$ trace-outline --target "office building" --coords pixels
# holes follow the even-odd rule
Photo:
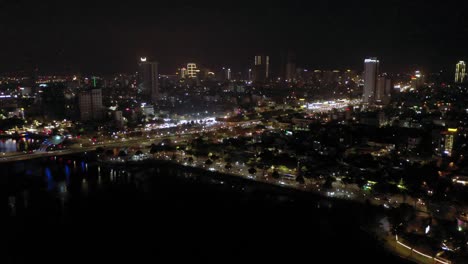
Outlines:
[[[199,71],[197,68],[197,65],[194,63],[188,63],[187,66],[186,72],[186,76],[190,78],[196,78]]]
[[[158,66],[157,62],[151,62],[146,60],[148,59],[144,57],[140,59],[139,68],[139,94],[141,99],[146,102],[156,104],[159,99],[159,83]]]
[[[103,118],[103,113],[104,108],[102,102],[102,89],[91,89],[91,90],[80,92],[78,97],[79,103],[80,117],[82,121],[99,120]]]
[[[219,81],[225,81],[223,82],[230,81],[232,78],[232,73],[230,68],[223,67],[219,75]]]
[[[179,78],[181,79],[185,79],[187,75],[187,69],[185,67],[181,67],[183,68],[180,68],[178,74],[179,74]]]
[[[450,157],[453,155],[455,138],[457,134],[458,130],[457,128],[449,128],[445,131],[442,131],[441,134],[440,150],[442,151],[442,156],[446,156]]]
[[[464,61],[460,61],[456,64],[455,77],[455,83],[462,83],[466,82],[467,75],[466,70],[466,65]]]
[[[269,80],[270,76],[270,60],[269,56],[257,55],[256,57],[255,55],[253,74],[253,78],[254,82],[266,82]]]
[[[123,128],[124,126],[124,120],[122,111],[115,111],[114,113],[114,117],[115,125],[119,128]]]
[[[391,97],[392,84],[391,79],[385,76],[379,76],[377,79],[375,92],[374,95],[374,103],[377,104],[382,105],[386,105],[391,102],[390,101]]]
[[[283,76],[284,81],[288,82],[292,82],[296,80],[296,60],[295,55],[292,51],[288,51],[285,58],[283,56],[282,64],[283,62],[283,70],[282,68],[283,74],[282,78]]]
[[[377,83],[377,78],[379,71],[379,60],[376,59],[378,58],[369,58],[364,60],[364,80],[363,99],[362,97],[363,103],[373,103],[374,101],[375,92]]]
[[[425,81],[425,76],[420,72],[422,71],[417,70],[411,78],[411,84],[412,88],[417,89],[421,88],[424,85]]]

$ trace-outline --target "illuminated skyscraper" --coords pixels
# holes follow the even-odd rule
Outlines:
[[[441,143],[441,147],[442,155],[447,155],[445,156],[451,157],[453,154],[454,148],[453,150],[456,135],[458,131],[457,128],[448,128],[447,131],[443,131],[442,134]]]
[[[385,76],[379,76],[377,79],[375,92],[374,97],[374,102],[375,104],[384,105],[388,104],[390,102],[391,94],[391,90],[392,84],[391,79]]]
[[[269,56],[263,56],[257,55],[259,56],[255,56],[254,66],[253,73],[253,78],[255,82],[265,82],[269,80],[270,74],[270,61]]]
[[[425,76],[420,72],[422,71],[417,70],[411,78],[411,84],[412,88],[417,89],[421,88],[424,84],[425,80]]]
[[[224,74],[224,81],[228,81],[231,80],[231,69],[229,68],[223,68]]]
[[[467,75],[466,72],[466,65],[464,61],[460,61],[456,64],[455,79],[455,83],[464,83],[466,80]]]
[[[281,56],[283,57],[281,62],[282,64],[282,75],[281,77],[287,82],[292,82],[296,80],[296,60],[295,55],[292,51],[288,51],[285,55]]]
[[[190,78],[195,78],[197,77],[197,73],[199,72],[197,69],[197,65],[194,63],[188,63],[187,66],[187,76]]]
[[[378,58],[367,58],[369,59],[365,59],[364,72],[364,80],[363,99],[362,97],[363,103],[373,103],[374,101],[375,92],[377,83],[377,78],[379,71],[379,60],[376,59]]]
[[[140,97],[145,100],[151,99],[151,103],[155,104],[159,99],[159,85],[158,70],[158,66],[157,62],[153,62],[147,61],[147,57],[141,57],[139,65],[139,87],[138,85]]]
[[[184,68],[180,68],[179,71],[179,78],[184,79],[182,78],[186,78],[187,74],[187,69],[183,67]]]
[[[81,92],[78,97],[79,103],[80,117],[82,121],[94,120],[98,120],[103,118],[103,113],[104,108],[102,104],[102,89],[91,89],[93,90],[85,91]]]

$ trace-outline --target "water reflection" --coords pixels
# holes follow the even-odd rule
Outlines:
[[[58,195],[60,202],[62,210],[63,208],[64,210],[68,197],[68,193],[67,182],[62,181],[58,183]]]
[[[87,196],[89,192],[89,188],[88,181],[84,178],[83,178],[81,184],[81,193],[86,196],[86,194]]]
[[[135,227],[141,228],[141,234],[152,227],[159,232],[155,236],[162,234],[161,230],[183,230],[174,237],[181,236],[199,238],[207,229],[220,230],[220,237],[230,237],[233,233],[223,224],[233,219],[239,227],[239,234],[243,239],[251,233],[255,234],[260,228],[269,226],[268,223],[278,223],[274,233],[290,231],[303,237],[311,237],[322,243],[335,247],[344,239],[348,239],[343,243],[347,248],[357,242],[348,240],[357,237],[362,237],[358,228],[355,233],[351,227],[359,227],[354,223],[353,216],[362,215],[355,207],[341,205],[337,202],[323,202],[318,198],[278,187],[213,173],[206,174],[202,171],[152,164],[135,167],[113,167],[74,157],[64,157],[63,161],[47,158],[11,164],[6,170],[6,193],[2,199],[2,215],[11,215],[12,223],[18,223],[13,236],[21,233],[26,227],[31,226],[18,240],[17,246],[23,253],[24,241],[29,241],[35,235],[29,235],[31,230],[45,230],[52,226],[60,234],[55,241],[66,249],[71,241],[80,241],[75,234],[80,235],[80,231],[90,228],[94,238],[102,235],[102,223],[115,223],[119,229],[111,229],[112,234],[120,234],[123,229],[135,234]],[[77,233],[61,240],[68,235],[64,228]],[[289,239],[287,236],[284,241],[300,241],[300,238]],[[268,235],[272,230],[266,228],[262,230]],[[295,252],[310,252],[301,248]],[[288,218],[286,222],[281,222],[283,216]],[[125,246],[135,243],[129,240]],[[43,245],[45,253],[48,245]],[[301,223],[307,223],[306,229]],[[257,233],[260,238],[264,233]],[[43,237],[37,236],[38,242]],[[135,252],[142,251],[140,247]],[[340,233],[346,234],[338,237]]]
[[[70,184],[70,174],[71,176],[70,167],[67,165],[65,165],[65,171],[66,183],[67,185]]]
[[[47,184],[47,190],[50,191],[55,187],[55,183],[52,174],[50,166],[45,168],[45,173]]]
[[[8,200],[8,204],[10,208],[10,214],[11,216],[15,216],[16,214],[16,197],[14,196],[9,196]]]
[[[182,199],[175,195],[195,192],[199,193],[198,189],[210,188],[212,192],[219,192],[242,196],[241,201],[267,201],[279,204],[292,204],[296,200],[287,192],[283,192],[281,188],[256,183],[233,177],[227,177],[215,174],[206,174],[201,171],[196,171],[172,167],[158,166],[124,167],[103,165],[96,162],[87,163],[84,159],[66,157],[62,158],[44,159],[40,161],[28,161],[21,164],[15,164],[15,173],[24,175],[18,178],[28,184],[19,183],[15,186],[27,186],[17,192],[20,199],[20,207],[28,208],[33,204],[41,206],[55,199],[59,205],[58,214],[66,213],[68,204],[84,203],[88,199],[109,195],[116,195],[121,199],[126,200],[126,195],[137,195],[145,199],[156,199],[166,201],[170,199]],[[315,209],[325,208],[330,209],[333,205],[329,202],[319,202],[312,205]],[[16,214],[17,202],[14,198],[9,198],[9,207],[11,212]],[[36,197],[38,193],[47,198],[36,203]],[[129,199],[135,199],[135,196],[129,196]],[[31,170],[35,167],[41,170]],[[30,204],[30,200],[35,202]]]

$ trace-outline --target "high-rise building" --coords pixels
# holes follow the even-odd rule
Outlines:
[[[187,69],[184,67],[183,67],[179,69],[179,78],[182,79],[186,78],[187,74]]]
[[[363,99],[362,97],[363,103],[373,103],[374,101],[375,92],[377,83],[377,78],[379,71],[379,60],[376,58],[369,58],[364,60],[364,80]]]
[[[104,109],[102,103],[102,89],[92,89],[90,90],[81,92],[78,97],[79,103],[80,117],[82,121],[99,120],[103,118],[103,111]]]
[[[197,77],[197,73],[199,72],[197,69],[197,65],[194,63],[188,63],[187,66],[187,76],[190,78],[195,78]]]
[[[286,66],[286,81],[288,82],[292,82],[296,80],[296,75],[295,77],[296,71],[296,67],[295,63],[287,63]]]
[[[417,89],[421,88],[424,84],[425,80],[425,76],[420,72],[422,71],[417,70],[411,78],[411,84],[412,88]]]
[[[223,81],[227,81],[231,80],[232,76],[231,74],[231,70],[232,69],[228,68],[223,67]]]
[[[158,66],[157,62],[153,62],[147,61],[147,57],[142,57],[139,66],[139,94],[143,100],[151,100],[150,103],[156,104],[159,99],[159,83]]]
[[[122,111],[115,111],[114,114],[114,119],[115,123],[118,128],[123,128],[124,124],[124,120],[123,116]]]
[[[270,61],[269,56],[257,55],[255,57],[253,73],[253,80],[256,82],[266,82],[269,80],[270,76]]]
[[[231,80],[232,78],[232,72],[230,68],[222,67],[218,75],[218,81],[221,81],[226,82]]]
[[[455,139],[458,131],[457,128],[449,128],[445,131],[442,131],[441,136],[441,147],[442,155],[445,156],[451,157],[453,155]]]
[[[466,81],[467,77],[466,69],[466,65],[464,61],[460,61],[456,64],[455,79],[455,83],[463,83]]]
[[[284,66],[283,72],[284,70],[284,75],[283,77],[286,82],[292,82],[296,80],[296,60],[295,55],[292,51],[288,51],[286,55],[286,57],[283,61],[284,65],[283,68]]]
[[[374,103],[378,104],[382,104],[385,105],[389,103],[391,98],[391,90],[392,84],[391,79],[385,76],[379,76],[377,79],[375,92],[374,95]]]

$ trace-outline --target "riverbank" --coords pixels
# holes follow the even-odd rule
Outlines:
[[[217,170],[210,170],[211,167],[196,166],[188,164],[184,164],[184,162],[170,159],[151,159],[141,162],[119,163],[124,167],[135,167],[135,168],[148,166],[149,167],[156,167],[153,165],[157,164],[157,167],[175,167],[182,170],[194,172],[198,174],[208,175],[209,177],[223,181],[227,179],[230,181],[237,179],[245,180],[251,182],[255,182],[257,186],[265,185],[274,186],[277,190],[276,192],[280,193],[284,190],[299,191],[304,194],[311,195],[324,199],[330,200],[334,203],[338,203],[342,204],[342,207],[355,207],[354,204],[364,204],[363,201],[356,203],[356,200],[348,199],[340,199],[339,197],[327,195],[327,192],[315,192],[312,190],[307,188],[308,184],[301,184],[297,183],[291,184],[280,183],[278,180],[271,178],[254,177],[252,175],[248,176],[227,171]],[[379,204],[364,203],[373,205],[377,208]],[[116,164],[107,163],[111,166],[115,166]],[[391,249],[386,248],[392,253]],[[74,153],[79,154],[80,152]],[[92,153],[88,153],[88,155]]]
[[[347,201],[334,201],[307,193],[233,176],[175,165],[167,162],[151,162],[137,166],[104,166],[87,155],[77,155],[54,159],[48,158],[11,164],[7,175],[16,175],[17,182],[6,182],[11,190],[9,195],[16,196],[16,216],[5,217],[9,223],[3,226],[8,241],[7,257],[13,257],[11,263],[28,263],[34,261],[56,263],[71,258],[73,263],[94,262],[122,262],[156,262],[170,259],[177,262],[216,263],[229,261],[244,262],[298,263],[304,260],[325,260],[330,263],[356,262],[363,263],[406,263],[378,246],[372,238],[361,232],[357,223],[374,215],[374,208]],[[53,257],[45,252],[54,252]],[[31,167],[38,168],[29,173]],[[24,188],[29,191],[25,197]]]

